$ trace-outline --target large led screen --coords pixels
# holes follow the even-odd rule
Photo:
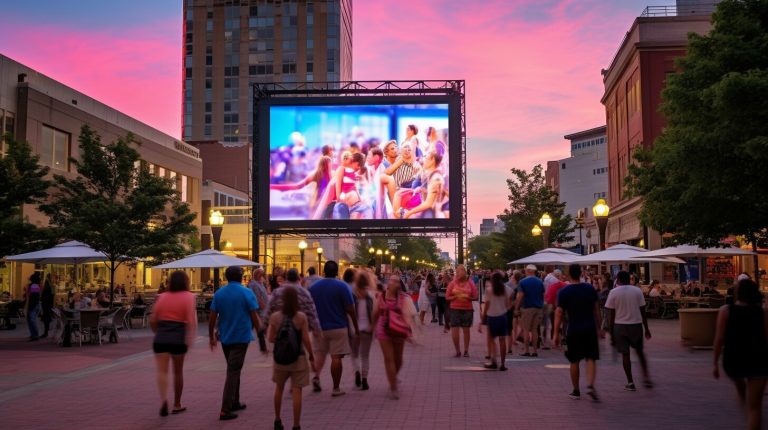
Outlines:
[[[450,101],[440,103],[310,104],[269,104],[268,111],[269,175],[268,222],[274,225],[313,225],[320,222],[331,226],[359,224],[370,226],[451,225],[452,206],[461,204],[460,193],[454,192],[451,179],[460,172],[451,160],[456,142],[452,142]]]

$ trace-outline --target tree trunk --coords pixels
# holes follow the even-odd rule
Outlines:
[[[113,305],[114,301],[114,286],[116,266],[116,261],[114,260],[110,260],[110,307]]]
[[[754,279],[759,288],[760,285],[760,274],[758,258],[756,238],[754,233],[750,233],[750,241],[752,245],[752,250],[754,254],[753,256],[754,272],[755,277]]]

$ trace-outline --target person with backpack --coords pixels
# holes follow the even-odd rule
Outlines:
[[[282,295],[282,309],[270,316],[268,327],[268,341],[274,343],[273,354],[274,363],[272,380],[275,384],[274,405],[275,417],[274,426],[275,430],[283,430],[281,415],[282,400],[285,383],[290,378],[293,409],[293,430],[300,429],[300,421],[302,402],[302,387],[309,385],[310,368],[315,368],[313,351],[309,336],[309,326],[306,314],[299,311],[298,292],[295,286],[285,286]]]
[[[416,311],[415,306],[409,296],[401,290],[402,281],[398,275],[390,275],[385,292],[377,298],[373,313],[373,322],[375,329],[375,335],[380,345],[383,355],[386,373],[390,388],[388,395],[389,399],[398,400],[399,396],[397,376],[403,364],[403,354],[405,341],[412,337]]]

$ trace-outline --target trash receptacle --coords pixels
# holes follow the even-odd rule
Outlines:
[[[694,347],[713,347],[717,316],[719,309],[713,308],[695,308],[691,309],[678,309],[680,324],[680,332],[682,340],[689,346]]]

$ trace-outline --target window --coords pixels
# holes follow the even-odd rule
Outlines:
[[[561,167],[563,170],[566,169],[566,163],[562,163]]]
[[[70,141],[70,134],[44,125],[42,127],[42,138],[40,146],[40,160],[41,164],[51,167],[53,169],[64,171],[69,171]]]
[[[0,110],[0,156],[4,155],[7,150],[4,142],[2,138],[5,133],[13,135],[15,131],[15,121],[14,114],[8,111],[2,112],[4,111]]]

